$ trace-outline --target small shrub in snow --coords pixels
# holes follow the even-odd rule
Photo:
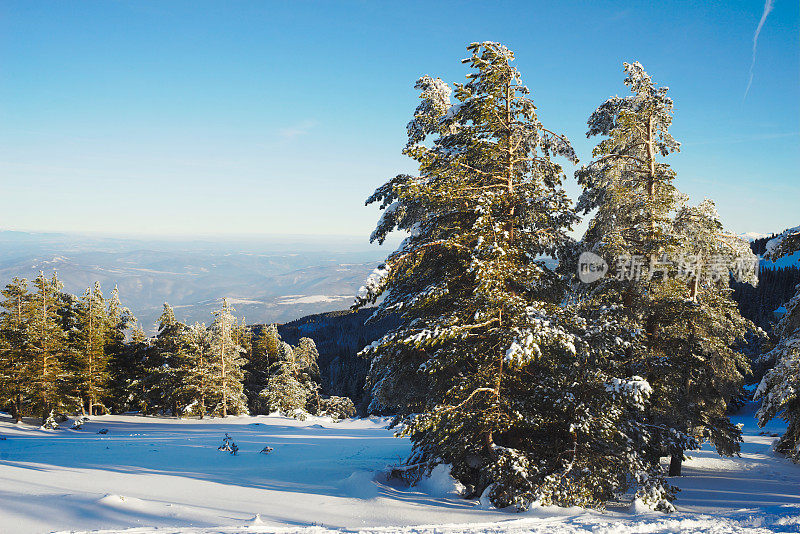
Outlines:
[[[59,425],[56,420],[53,411],[51,410],[47,418],[43,423],[41,427],[42,429],[55,430],[59,428]]]
[[[98,431],[97,434],[101,434],[104,435],[108,433],[108,429],[104,428]]]
[[[223,444],[217,449],[220,451],[229,452],[233,455],[236,455],[239,449],[238,447],[229,435],[225,432],[225,436],[223,439]]]
[[[338,420],[349,418],[355,415],[356,411],[353,401],[349,397],[331,396],[326,398],[321,397],[319,401],[320,411],[320,415],[327,415]]]

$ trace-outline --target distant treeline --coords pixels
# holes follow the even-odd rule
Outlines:
[[[209,327],[202,323],[187,325],[177,320],[171,307],[165,303],[156,337],[146,338],[135,318],[121,303],[116,287],[108,300],[97,283],[80,298],[62,291],[63,286],[55,274],[49,278],[42,273],[32,282],[17,277],[3,289],[0,304],[0,409],[8,410],[17,421],[24,416],[40,416],[44,421],[59,413],[118,413],[135,410],[146,414],[194,415],[265,414],[278,410],[294,416],[299,411],[345,417],[355,412],[351,400],[322,394],[315,341],[298,335],[295,347],[282,340],[275,325],[253,329],[237,321],[225,299]]]
[[[41,274],[34,282],[16,278],[3,289],[0,313],[0,407],[19,417],[26,415],[46,416],[50,410],[91,413],[137,411],[152,413],[198,415],[230,413],[265,413],[281,408],[274,394],[271,405],[266,399],[268,382],[290,361],[307,363],[283,372],[304,377],[305,388],[293,389],[297,406],[330,396],[351,397],[363,415],[370,400],[364,388],[370,362],[357,354],[363,347],[397,326],[400,318],[392,316],[368,322],[374,308],[330,312],[308,316],[280,325],[246,325],[237,323],[226,305],[220,310],[211,326],[184,324],[176,320],[171,308],[166,304],[159,323],[159,333],[150,339],[141,331],[133,314],[121,304],[116,287],[106,299],[97,283],[80,297],[63,292],[56,276],[48,278]],[[773,269],[761,268],[758,287],[732,281],[733,296],[743,315],[769,332],[776,321],[774,311],[789,300],[800,281],[800,268],[793,266]],[[752,242],[754,252],[763,251],[768,237]],[[226,366],[219,359],[225,353]]]

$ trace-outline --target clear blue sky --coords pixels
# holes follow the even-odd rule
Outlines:
[[[776,0],[760,34],[752,86],[744,100],[752,53],[753,36],[765,5],[760,1],[681,2],[354,2],[175,2],[171,1],[101,2],[5,2],[0,7],[0,229],[151,234],[370,234],[379,213],[362,203],[375,187],[396,173],[414,171],[413,163],[399,154],[405,142],[405,125],[418,101],[412,84],[422,73],[462,82],[467,71],[459,62],[469,41],[495,40],[510,46],[546,126],[571,137],[582,160],[587,160],[595,141],[584,138],[586,117],[609,95],[625,93],[621,62],[639,60],[657,81],[670,87],[676,111],[673,133],[684,148],[669,161],[678,172],[678,186],[695,201],[713,197],[730,230],[769,232],[800,224],[800,14],[797,0]]]

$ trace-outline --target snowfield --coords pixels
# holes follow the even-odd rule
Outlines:
[[[458,498],[457,485],[442,467],[418,487],[407,488],[385,478],[386,466],[399,462],[411,450],[408,440],[394,438],[384,419],[375,418],[334,422],[327,418],[310,417],[303,422],[278,416],[230,417],[226,419],[182,420],[136,416],[96,416],[80,430],[45,431],[25,424],[13,425],[8,416],[0,413],[0,533],[79,531],[154,533],[302,532],[307,534],[341,531],[450,534],[479,532],[624,533],[697,532],[720,533],[800,532],[800,467],[770,452],[774,438],[755,426],[752,404],[733,420],[744,424],[745,440],[740,458],[725,459],[706,447],[684,465],[684,477],[672,481],[682,488],[677,503],[680,512],[666,515],[647,511],[634,502],[601,512],[538,506],[523,514],[489,509],[484,503]],[[216,450],[227,431],[239,447],[237,456]],[[763,429],[770,435],[783,432],[780,422]],[[269,454],[258,453],[267,445],[275,449]]]

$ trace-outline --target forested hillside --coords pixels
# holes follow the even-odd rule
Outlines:
[[[351,397],[361,413],[365,413],[368,402],[368,393],[364,389],[365,380],[369,369],[369,359],[357,355],[359,351],[374,340],[378,339],[399,323],[399,318],[393,315],[368,321],[374,312],[374,308],[365,308],[355,311],[347,310],[311,315],[278,326],[278,331],[283,339],[290,344],[296,344],[303,336],[313,339],[319,352],[319,363],[322,379],[322,387],[325,394]],[[262,326],[256,326],[254,332],[258,331]]]
[[[776,316],[775,311],[790,300],[795,293],[795,288],[800,282],[800,268],[792,266],[788,267],[770,268],[761,267],[759,271],[759,282],[756,287],[749,284],[734,282],[732,284],[734,301],[736,301],[743,316],[751,320],[763,329],[769,331],[776,324],[779,317]]]

